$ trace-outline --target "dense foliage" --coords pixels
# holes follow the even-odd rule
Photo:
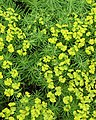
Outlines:
[[[48,10],[49,7],[45,4],[36,0],[32,1],[21,0],[19,2],[18,11],[15,6],[18,4],[18,0],[15,0],[10,2],[8,5],[8,1],[4,3],[1,0],[0,15],[0,115],[1,119],[8,120],[96,120],[96,28],[95,30],[96,22],[96,4],[94,0],[82,0],[87,10],[88,5],[90,7],[84,15],[83,12],[81,14],[73,9],[72,5],[72,1],[70,2],[61,0],[61,2],[57,0],[48,0],[47,4],[55,5]],[[66,9],[65,20],[63,15],[59,16],[56,12],[56,10],[60,12],[62,10],[63,12],[64,8],[63,5],[66,5]],[[25,11],[19,10],[27,4]],[[57,10],[56,4],[61,8]],[[69,12],[67,15],[67,9],[69,6]],[[1,5],[5,3],[5,8]],[[41,3],[45,6],[40,7]],[[36,9],[37,4],[39,9]],[[45,11],[43,10],[46,5]],[[19,7],[21,3],[22,7]],[[52,15],[50,11],[54,13]],[[12,7],[12,2],[14,4]],[[77,1],[77,5],[79,4]],[[48,11],[47,13],[44,12]]]

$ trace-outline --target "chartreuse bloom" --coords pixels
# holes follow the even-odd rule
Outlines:
[[[58,37],[58,34],[59,30],[57,29],[54,28],[56,27],[51,27],[50,30],[52,34],[52,36],[57,37]]]
[[[17,120],[24,120],[25,119],[25,115],[20,114],[20,115],[15,116],[17,117]]]
[[[54,70],[56,76],[60,76],[62,73],[61,69],[60,71],[59,68],[60,67],[56,66],[55,65]]]
[[[18,50],[17,49],[17,53],[22,56],[23,54],[23,56],[27,55],[27,53],[25,49],[24,50],[22,49]]]
[[[43,58],[43,62],[45,62],[46,63],[51,61],[51,57],[47,55],[48,56],[44,56]]]
[[[49,80],[51,79],[47,80],[48,84],[48,88],[53,89],[54,87],[54,82],[51,81],[50,83]]]
[[[49,38],[48,41],[49,42],[53,44],[56,44],[57,40],[57,38],[55,37],[51,38]]]
[[[66,54],[64,53],[60,53],[59,56],[60,61],[61,60],[66,57]]]
[[[72,32],[69,32],[68,29],[64,30],[66,29],[61,29],[61,32],[65,39],[65,40],[69,41],[72,37]]]
[[[94,74],[95,72],[95,65],[96,64],[92,63],[91,64],[89,67],[89,73]]]
[[[92,53],[93,51],[94,53],[94,47],[93,46],[89,46],[85,48],[85,50],[86,54],[91,55]]]
[[[69,72],[68,74],[67,72],[67,76],[71,79],[73,78],[73,74]]]
[[[95,117],[96,117],[96,110],[94,110],[92,116]]]
[[[25,50],[29,48],[30,44],[28,40],[24,40],[23,43],[23,50]]]
[[[18,75],[18,71],[16,69],[12,69],[10,72],[11,76],[14,78],[16,78]]]
[[[68,104],[69,105],[66,105],[63,107],[64,111],[68,112],[71,108],[72,107]]]
[[[51,27],[50,30],[52,33],[55,33],[56,31],[54,27]]]
[[[42,33],[46,35],[47,32],[46,29],[42,29],[41,32]]]
[[[96,42],[95,41],[94,39],[90,39],[88,43],[91,45],[92,45]]]
[[[6,69],[11,67],[9,66],[12,66],[12,62],[8,61],[9,60],[4,60],[3,63],[2,68]]]
[[[0,39],[0,51],[2,51],[4,47],[3,39],[1,37]]]
[[[8,97],[12,96],[14,94],[14,90],[9,88],[7,89],[5,89],[4,94]]]
[[[17,98],[20,98],[22,95],[22,93],[20,92],[18,93],[17,94]]]
[[[19,101],[23,104],[28,103],[29,100],[27,96],[25,96]]]
[[[55,95],[60,96],[61,94],[61,87],[59,86],[57,87],[55,87],[56,93],[55,91]]]
[[[15,118],[11,116],[7,119],[10,120],[15,120]]]
[[[0,24],[0,33],[4,33],[5,31],[5,26],[1,24],[3,23],[0,23]]]
[[[4,78],[3,77],[2,72],[0,72],[0,79]]]
[[[74,120],[77,120],[79,117],[79,120],[84,120],[85,119],[86,120],[88,118],[89,112],[89,111],[78,110],[73,112],[74,118]]]
[[[11,102],[7,105],[10,107],[12,107],[16,105],[16,103],[15,102]]]
[[[46,79],[47,80],[52,79],[53,75],[53,72],[51,70],[47,70],[44,74],[44,76]],[[46,69],[48,69],[47,67]]]
[[[35,98],[35,104],[41,104],[41,99],[37,98]]]
[[[6,41],[10,43],[13,39],[14,37],[10,32],[6,37]]]
[[[47,97],[49,97],[51,102],[54,102],[52,103],[56,102],[56,99],[54,94],[50,91],[49,93],[48,91]]]
[[[89,4],[92,4],[93,0],[87,0],[85,1]]]
[[[44,72],[49,69],[49,66],[47,64],[43,64],[42,68],[42,72],[43,70]]]
[[[91,117],[89,120],[95,120],[95,119]]]
[[[12,83],[12,88],[15,90],[19,89],[20,86],[20,82],[16,83]]]
[[[45,111],[43,115],[44,116],[44,120],[53,120],[54,118],[54,113],[49,109]]]
[[[0,61],[4,59],[3,55],[0,55]]]
[[[56,45],[56,48],[61,48],[63,46],[62,42],[58,42]]]
[[[8,120],[8,118],[11,114],[10,108],[9,110],[7,107],[3,109],[1,113],[0,111],[0,117],[5,118],[7,118]]]
[[[56,27],[61,28],[62,28],[62,25],[61,25],[57,23],[56,26]]]
[[[27,91],[26,90],[25,95],[29,98],[31,96],[29,92]]]
[[[66,104],[70,104],[72,102],[73,98],[72,96],[66,96],[63,98],[63,102]]]
[[[27,106],[24,108],[19,110],[19,113],[21,114],[17,115],[17,119],[21,120],[21,117],[22,115],[24,120],[25,118],[25,117],[29,115],[29,112],[30,108],[31,107]]]
[[[66,78],[61,75],[60,77],[59,75],[59,82],[64,83],[65,83],[66,79]]]
[[[79,103],[78,105],[80,108],[81,109],[84,111],[88,111],[90,107],[90,105],[89,104]]]
[[[67,46],[62,44],[62,42],[59,42],[56,44],[56,48],[62,49],[60,50],[64,52],[67,50]]]
[[[68,51],[69,55],[73,56],[77,53],[75,52],[78,52],[78,48],[75,44],[73,48],[72,46]]]
[[[79,38],[81,39],[75,41],[77,42],[74,44],[76,44],[78,48],[82,48],[85,44],[85,38]]]
[[[42,17],[39,18],[39,23],[42,25],[44,25],[44,22]]]
[[[41,111],[38,109],[34,107],[36,106],[32,106],[31,110],[31,114],[32,120],[34,117],[34,119],[39,117]]]
[[[9,52],[12,53],[14,52],[14,48],[12,44],[9,44],[8,47],[7,47]]]
[[[47,108],[47,103],[43,101],[41,103],[41,99],[37,98],[35,100],[35,105],[31,107],[31,119],[34,120],[37,118],[38,120],[40,115],[41,116],[43,117],[40,119],[49,120],[53,120],[54,116],[54,114],[51,110]]]
[[[12,79],[10,78],[6,78],[8,79],[4,80],[4,84],[7,86],[10,86],[12,83]]]

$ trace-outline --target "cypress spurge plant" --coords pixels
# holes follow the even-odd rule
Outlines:
[[[4,98],[6,102],[5,106],[4,106],[0,113],[0,117],[3,119],[14,120],[54,120],[58,119],[65,120],[69,119],[72,120],[96,120],[96,112],[95,108],[96,100],[95,101],[96,93],[96,74],[95,76],[96,68],[96,59],[95,55],[96,49],[96,37],[95,39],[96,34],[95,29],[96,17],[95,12],[96,14],[96,5],[94,1],[90,0],[86,0],[87,3],[91,5],[91,9],[88,14],[84,18],[80,19],[80,16],[74,12],[69,15],[70,19],[70,24],[61,24],[57,23],[49,28],[44,25],[45,23],[41,17],[36,21],[36,26],[33,32],[34,34],[38,31],[48,38],[45,46],[41,55],[41,57],[33,71],[37,71],[39,73],[37,81],[40,81],[40,91],[34,93],[33,89],[28,91],[24,87],[25,84],[28,88],[28,81],[26,82],[25,78],[31,81],[31,78],[25,70],[24,72],[25,67],[28,71],[30,67],[28,63],[31,63],[32,53],[30,48],[32,48],[32,41],[28,40],[25,34],[19,27],[18,23],[21,18],[12,8],[5,9],[1,7],[0,10],[0,35],[1,33],[0,40],[0,87],[1,93]],[[37,30],[38,25],[41,29]],[[46,49],[50,47],[50,50]],[[19,61],[23,59],[25,61]],[[42,53],[46,50],[44,54]]]

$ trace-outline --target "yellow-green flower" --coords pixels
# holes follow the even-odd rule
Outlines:
[[[64,107],[64,111],[68,112],[71,108],[70,105],[65,105]]]
[[[18,52],[17,53],[20,55],[24,54],[23,53],[23,50],[21,49],[16,51]]]
[[[10,86],[12,83],[12,79],[10,78],[6,78],[8,79],[4,80],[4,84],[7,86]]]
[[[23,50],[25,50],[29,48],[30,44],[28,40],[24,40],[23,43]]]
[[[9,60],[4,60],[3,63],[2,68],[6,69],[11,67],[9,66],[12,66],[12,62],[8,61]]]
[[[88,43],[92,45],[96,42],[95,41],[94,39],[90,39]]]
[[[47,64],[43,64],[42,68],[42,72],[43,70],[44,72],[49,69],[49,66]]]
[[[5,116],[6,115],[2,112],[0,112],[0,117],[4,118]]]
[[[94,1],[92,0],[86,0],[87,3],[90,4]]]
[[[61,83],[65,83],[66,79],[65,77],[61,76],[59,76],[59,80]]]
[[[3,55],[0,55],[0,61],[4,59]]]
[[[55,95],[60,96],[61,94],[61,87],[59,86],[54,89],[56,90]]]
[[[12,44],[9,44],[8,47],[7,47],[9,52],[12,53],[14,52],[14,48]]]
[[[16,78],[18,75],[18,71],[16,69],[12,69],[10,72],[11,76],[14,78]]]
[[[95,120],[95,119],[91,117],[89,120]]]
[[[5,29],[5,26],[0,23],[0,33],[4,33]]]
[[[20,86],[20,82],[16,83],[12,83],[12,88],[16,90],[19,89]]]
[[[46,58],[44,55],[43,60],[45,63],[50,62],[51,58],[50,56],[46,56]]]
[[[22,95],[22,93],[20,92],[18,93],[17,94],[17,98],[20,98]]]
[[[3,77],[2,72],[0,72],[0,79],[4,78]]]
[[[89,73],[94,74],[95,72],[95,64],[91,64],[89,67]]]
[[[61,53],[60,52],[59,57],[60,60],[64,58],[65,57],[65,53]]]
[[[14,36],[10,34],[9,33],[6,37],[6,41],[11,42],[13,40]]]
[[[94,110],[92,116],[95,117],[96,117],[96,110]]]
[[[63,102],[66,104],[69,104],[71,101],[72,103],[73,97],[71,96],[66,96],[63,98]]]
[[[22,50],[24,49],[19,49],[21,50],[17,50],[17,52],[19,55],[23,55],[23,56],[27,55],[27,53],[26,49]]]
[[[55,83],[51,82],[49,83],[48,84],[48,88],[53,89],[54,88],[54,84]]]
[[[2,51],[4,47],[3,39],[1,37],[0,39],[0,51]]]
[[[25,94],[28,98],[31,96],[29,92],[26,91]]]
[[[53,44],[56,44],[57,38],[55,37],[51,38],[49,38],[48,41],[49,42]]]
[[[12,96],[14,94],[14,90],[12,89],[5,89],[4,94],[8,97]]]
[[[14,117],[11,116],[7,119],[10,120],[15,120]]]
[[[39,98],[35,98],[35,104],[41,104],[41,100]]]
[[[51,102],[54,102],[52,103],[56,102],[56,99],[54,94],[50,91],[49,93],[48,91],[47,97],[49,97]]]
[[[94,47],[92,46],[88,46],[85,50],[86,54],[90,55],[92,51],[93,53],[94,51]]]
[[[12,107],[16,105],[16,103],[15,102],[11,102],[7,105],[10,107]]]

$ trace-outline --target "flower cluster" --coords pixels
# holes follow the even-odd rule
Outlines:
[[[22,82],[24,78],[20,77],[23,76],[21,64],[18,62],[23,58],[27,58],[27,51],[30,47],[30,43],[23,32],[19,27],[17,23],[21,18],[12,8],[4,9],[0,6],[0,35],[1,33],[0,40],[0,88],[3,92],[3,94],[7,101],[6,106],[0,113],[0,117],[3,119],[14,120],[46,120],[65,119],[60,114],[73,114],[73,120],[96,120],[96,112],[95,108],[96,100],[95,101],[96,93],[96,59],[95,55],[96,49],[96,33],[95,29],[96,17],[95,12],[96,14],[96,5],[94,0],[86,0],[87,3],[91,5],[91,9],[89,13],[85,15],[85,18],[80,19],[80,16],[75,13],[71,13],[69,16],[70,20],[70,24],[61,24],[57,23],[56,25],[51,27],[49,31],[45,28],[44,29],[45,24],[43,18],[41,17],[33,23],[38,22],[43,28],[39,31],[46,36],[47,31],[49,35],[50,35],[48,39],[48,47],[52,48],[52,53],[50,49],[50,53],[41,57],[37,65],[37,68],[40,73],[37,79],[41,79],[41,88],[43,85],[44,89],[41,91],[45,90],[43,94],[43,91],[41,96],[45,97],[41,99],[38,93],[34,94],[34,90],[30,93],[27,91],[31,91],[31,88],[26,91],[26,83]],[[31,78],[28,76],[28,80]],[[34,33],[36,29],[32,32]],[[29,29],[31,28],[29,25]]]
[[[32,120],[34,120],[39,117],[42,116],[44,117],[41,119],[48,120],[53,120],[54,116],[54,114],[51,110],[47,108],[47,103],[43,101],[42,102],[41,104],[41,100],[38,98],[35,99],[35,104],[36,105],[32,106],[31,111],[31,116]]]
[[[9,8],[5,10],[1,7],[0,8],[0,87],[3,86],[2,89],[2,91],[5,93],[1,93],[6,97],[4,98],[8,98],[8,103],[9,101],[8,107],[4,108],[0,113],[0,117],[10,120],[15,120],[15,113],[17,109],[16,102],[10,102],[9,99],[13,97],[15,98],[16,97],[19,99],[22,95],[20,91],[21,91],[20,85],[21,87],[20,76],[19,74],[17,62],[14,57],[15,56],[19,57],[18,55],[18,51],[20,48],[23,49],[26,54],[22,52],[23,55],[27,55],[27,49],[29,48],[30,44],[28,40],[26,40],[26,36],[25,35],[19,27],[17,27],[17,23],[21,18],[19,17],[21,16],[16,13],[15,13],[14,9],[10,8]],[[18,116],[17,119],[19,118]],[[21,45],[22,43],[22,47]]]
[[[95,113],[94,109],[92,115],[91,112],[91,104],[95,103],[94,98],[95,100],[96,88],[96,79],[95,75],[96,69],[96,60],[94,56],[95,55],[96,41],[96,37],[95,39],[96,33],[95,28],[96,18],[95,14],[96,10],[94,1],[90,0],[86,0],[87,4],[92,4],[92,8],[88,14],[85,18],[81,20],[77,14],[73,13],[71,15],[72,25],[71,23],[71,28],[66,24],[61,24],[63,25],[58,24],[57,23],[55,27],[51,27],[50,32],[51,30],[51,36],[48,40],[48,41],[53,48],[56,54],[51,55],[47,55],[41,58],[39,62],[38,61],[38,66],[42,68],[39,69],[41,70],[40,75],[44,77],[44,82],[47,83],[47,90],[48,88],[47,98],[49,98],[50,102],[54,103],[58,103],[59,99],[62,99],[61,95],[63,98],[64,107],[62,106],[65,112],[69,112],[73,106],[74,102],[74,98],[78,100],[77,104],[75,103],[77,105],[77,109],[72,109],[73,111],[74,120],[88,120],[86,119],[94,120],[96,119],[95,115]],[[68,85],[68,94],[73,94],[68,96],[64,95],[64,86]],[[84,59],[85,61],[82,60],[82,57],[88,59]],[[78,61],[76,59],[79,57]]]

